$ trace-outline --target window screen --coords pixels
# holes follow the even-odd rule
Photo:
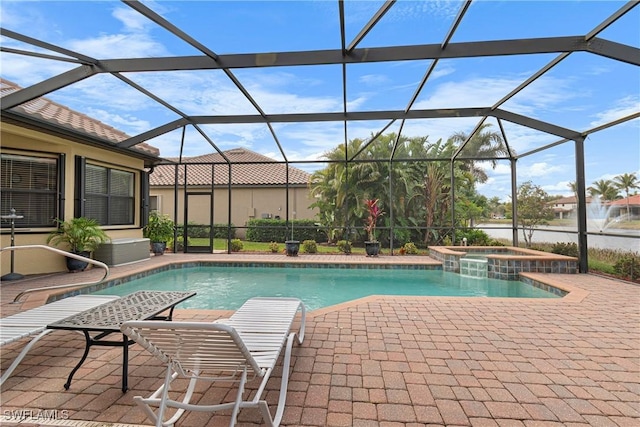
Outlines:
[[[58,217],[57,207],[58,183],[58,174],[59,168],[57,158],[52,158],[2,153],[0,166],[1,208],[0,215],[9,215],[11,207],[16,210],[16,214],[25,217],[14,221],[17,227],[49,227],[53,225],[53,220]],[[10,225],[8,221],[3,220],[2,227],[6,227]]]
[[[85,179],[84,215],[97,220],[101,225],[125,225],[134,223],[134,173],[90,164],[86,164]]]

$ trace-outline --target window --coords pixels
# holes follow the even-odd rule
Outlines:
[[[105,167],[86,163],[84,182],[85,187],[84,196],[84,216],[95,219],[102,225],[125,225],[134,223],[135,198],[134,189],[134,173]]]
[[[3,153],[0,156],[1,162],[0,169],[1,215],[9,215],[11,208],[15,208],[17,214],[25,218],[15,220],[16,226],[25,227],[50,227],[54,225],[53,220],[58,217],[58,183],[59,163],[57,158]],[[3,221],[2,226],[7,228],[8,224]]]
[[[159,196],[149,196],[149,211],[160,211],[160,200]]]

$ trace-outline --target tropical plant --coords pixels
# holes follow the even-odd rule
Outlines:
[[[602,179],[595,182],[587,189],[592,197],[600,197],[604,201],[610,201],[615,200],[619,197],[618,188],[614,185],[613,181],[609,180]]]
[[[572,181],[568,183],[568,186],[571,190],[575,198],[575,199],[577,203],[578,197],[577,183],[574,181]]]
[[[347,240],[339,240],[336,245],[339,251],[345,254],[350,254],[351,252],[351,242]]]
[[[150,243],[161,243],[170,241],[174,235],[175,225],[173,220],[167,215],[161,214],[157,211],[152,211],[149,216],[148,223],[143,229],[143,236],[150,239]]]
[[[274,253],[278,253],[280,250],[279,244],[277,242],[273,242],[273,241],[269,243],[269,248],[270,252]]]
[[[406,254],[417,254],[418,252],[418,250],[415,244],[411,242],[408,242],[404,244],[402,248]]]
[[[312,240],[304,240],[302,243],[302,251],[305,253],[316,253],[318,252],[317,245],[316,241]]]
[[[640,183],[638,180],[636,173],[624,173],[626,174],[619,175],[614,178],[614,185],[620,190],[625,191],[626,200],[626,204],[627,218],[630,218],[630,202],[629,198],[631,189],[636,189],[640,188]]]
[[[451,136],[451,140],[460,145],[461,151],[465,158],[474,157],[478,160],[465,160],[465,165],[462,167],[472,173],[478,182],[485,183],[488,179],[486,172],[477,165],[485,159],[490,162],[494,169],[497,165],[496,157],[507,156],[510,154],[504,143],[501,133],[497,131],[490,131],[491,124],[485,123],[476,131],[470,139],[467,134],[460,132],[456,132]]]
[[[633,252],[627,254],[623,256],[615,263],[614,268],[615,273],[621,276],[626,277],[632,280],[636,280],[640,278],[640,256],[637,252]]]
[[[242,241],[241,240],[236,238],[237,239],[232,239],[230,242],[230,246],[231,252],[238,252],[242,250],[244,246]]]
[[[557,242],[553,246],[551,250],[552,253],[557,254],[574,257],[578,257],[579,255],[578,247],[576,243]]]
[[[74,253],[91,252],[95,251],[99,245],[110,240],[109,236],[102,229],[96,220],[84,217],[70,219],[66,221],[58,219],[54,220],[58,223],[58,228],[50,233],[47,239],[47,244],[51,243],[56,246],[63,244],[67,244],[70,251]]]
[[[384,211],[378,206],[379,199],[367,199],[364,201],[366,210],[367,210],[368,216],[365,220],[365,230],[368,236],[368,241],[373,242],[377,242],[375,233],[378,219],[383,215],[384,215]]]
[[[427,137],[407,137],[393,133],[382,135],[372,135],[367,139],[354,139],[338,146],[323,155],[328,162],[326,167],[313,173],[309,185],[311,195],[316,201],[310,206],[318,210],[317,220],[328,233],[330,242],[352,237],[349,233],[361,219],[362,201],[377,198],[379,207],[394,213],[384,218],[385,225],[394,229],[394,239],[399,242],[416,241],[424,245],[440,242],[448,232],[447,228],[460,224],[466,219],[471,222],[487,214],[489,209],[487,200],[480,198],[474,185],[487,177],[479,166],[470,159],[472,151],[479,158],[495,164],[497,158],[507,153],[506,146],[497,132],[489,132],[486,125],[464,146],[464,158],[451,162],[466,137],[459,133],[445,141],[429,142]],[[456,201],[455,224],[452,224],[452,182],[455,186]],[[408,234],[396,235],[398,229],[404,229]]]
[[[549,196],[541,187],[534,185],[531,181],[527,181],[518,187],[516,204],[517,208],[518,222],[522,229],[524,239],[527,247],[531,247],[532,236],[537,226],[547,224],[549,220],[553,219],[553,211],[548,202]]]

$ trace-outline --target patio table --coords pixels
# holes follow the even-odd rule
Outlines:
[[[131,294],[70,316],[54,323],[47,325],[47,329],[55,329],[79,331],[84,334],[86,346],[83,354],[79,362],[72,370],[64,387],[68,390],[74,375],[87,358],[91,346],[119,346],[123,348],[122,392],[127,392],[128,362],[128,347],[135,342],[129,339],[126,335],[122,334],[122,341],[104,339],[113,333],[121,333],[120,327],[125,321],[136,320],[172,320],[173,312],[176,305],[185,300],[194,296],[197,292],[157,291],[138,291]],[[160,315],[167,310],[168,314]]]

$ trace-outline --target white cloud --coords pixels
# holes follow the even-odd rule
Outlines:
[[[448,75],[452,74],[456,71],[454,67],[448,66],[442,66],[440,67],[436,67],[435,69],[429,77],[429,81],[431,81]]]
[[[559,181],[554,183],[542,185],[541,184],[541,188],[548,193],[552,195],[556,195],[571,196],[572,192],[569,185],[570,181]]]
[[[545,162],[538,162],[527,166],[518,168],[518,174],[526,180],[534,178],[544,177],[556,173],[564,173],[566,169],[563,165],[556,165]]]
[[[98,59],[107,59],[131,57],[143,57],[166,56],[167,52],[163,46],[147,34],[140,34],[133,33],[129,34],[105,34],[91,38],[71,40],[68,44],[72,50],[79,52]]]
[[[631,95],[616,101],[614,105],[610,106],[609,108],[595,115],[596,119],[590,122],[590,126],[594,127],[617,120],[635,113],[640,113],[640,96],[636,95]]]
[[[118,7],[113,10],[112,16],[118,20],[123,24],[125,30],[129,32],[141,32],[146,31],[155,24],[141,14],[130,8]]]
[[[371,86],[375,86],[387,84],[391,81],[387,75],[381,74],[367,74],[359,77],[358,81],[363,84]]]

